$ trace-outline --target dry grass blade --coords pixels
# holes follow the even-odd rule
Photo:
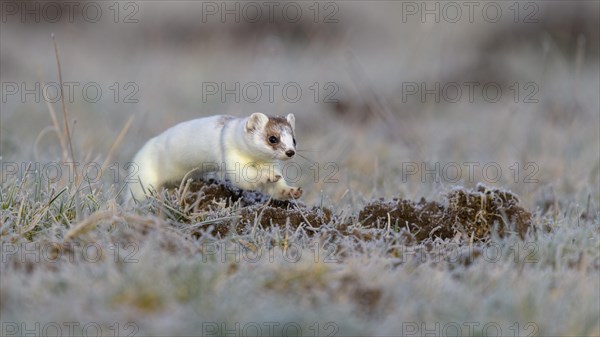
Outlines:
[[[63,114],[64,130],[69,147],[71,159],[74,163],[75,159],[74,152],[72,144],[71,136],[69,128],[69,123],[68,114],[66,106],[64,99],[63,85],[62,72],[60,60],[59,53],[54,33],[52,35],[53,47],[54,47],[57,64],[60,87],[60,92],[61,102]],[[74,175],[77,175],[76,171]]]
[[[106,170],[115,151],[119,146],[121,144],[124,137],[127,133],[129,129],[130,128],[134,118],[132,115],[121,130],[111,147],[108,154],[107,154],[106,158],[101,167],[101,172],[104,172]]]
[[[62,144],[62,136],[59,130],[54,126],[47,126],[39,133],[34,142],[33,151],[35,160],[40,160],[40,156],[38,151],[38,147],[40,143],[44,136],[45,136],[49,133],[54,132]]]
[[[47,95],[47,93],[44,89],[43,93],[46,103],[52,122],[54,128],[56,132],[60,142],[62,152],[62,156],[64,160],[67,156],[67,150],[66,141],[64,138],[64,134],[60,132],[61,129],[57,118],[55,113],[54,108],[50,102],[50,100]]]
[[[73,227],[67,232],[65,236],[64,241],[69,241],[78,236],[90,230],[92,226],[98,223],[99,221],[115,217],[115,211],[101,211],[93,214],[80,222]]]

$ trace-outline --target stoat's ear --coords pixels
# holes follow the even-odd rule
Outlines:
[[[286,118],[292,129],[292,131],[295,131],[295,116],[291,113],[287,115]]]
[[[247,132],[251,132],[264,127],[267,123],[269,119],[266,115],[262,113],[257,112],[252,114],[251,114],[246,123],[245,127]]]

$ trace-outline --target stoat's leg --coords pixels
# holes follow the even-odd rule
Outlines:
[[[240,165],[228,165],[225,172],[227,177],[233,184],[239,188],[247,190],[256,190],[266,182],[267,176],[260,171],[254,166],[247,165],[242,168]],[[235,168],[230,170],[230,167]]]
[[[275,183],[279,181],[282,177],[281,173],[277,167],[273,165],[265,165],[261,167],[261,183],[265,184],[266,183]]]
[[[294,198],[292,199],[297,199],[301,197],[303,193],[302,189],[299,187],[292,187],[288,185],[285,179],[281,179],[276,182],[271,184],[266,185],[266,192],[274,198],[280,200],[284,200]]]
[[[285,199],[298,199],[302,196],[303,192],[301,188],[299,187],[291,187],[289,186],[281,190],[281,193]]]

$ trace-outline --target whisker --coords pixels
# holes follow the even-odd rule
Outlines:
[[[317,162],[306,157],[305,156],[298,153],[296,153],[297,155],[305,160],[314,164],[317,163]]]

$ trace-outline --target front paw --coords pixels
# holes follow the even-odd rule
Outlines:
[[[289,188],[284,188],[281,192],[284,198],[288,199],[292,198],[293,199],[297,199],[301,197],[303,193],[302,189],[300,187],[296,188],[297,187],[287,187]]]
[[[266,182],[269,183],[274,183],[280,180],[283,177],[280,175],[270,175],[269,177],[268,175]]]

